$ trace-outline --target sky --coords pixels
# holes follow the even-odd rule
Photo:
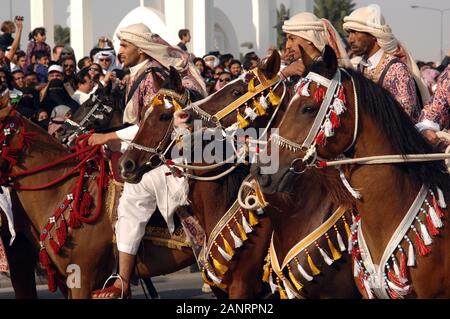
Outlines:
[[[441,9],[450,9],[450,1],[445,0],[355,0],[357,7],[374,3],[379,4],[386,19],[396,36],[408,49],[417,60],[436,61],[440,60],[441,30],[440,32],[441,18],[440,12],[421,9],[412,9],[410,5],[415,5]],[[139,0],[93,0],[93,12],[106,12],[94,17],[94,38],[104,35],[111,36],[115,28],[128,11],[139,5]],[[12,11],[12,16],[19,15],[25,16],[25,30],[29,32],[29,17],[30,13],[29,2],[34,0],[0,0],[0,22],[9,18]],[[69,15],[68,8],[70,0],[55,0],[55,23],[66,27]],[[450,10],[444,13],[443,26],[443,50],[446,54],[450,49]],[[228,0],[231,6],[239,5],[244,0]],[[274,0],[288,5],[289,0]],[[22,47],[26,46],[26,38],[22,42]],[[237,15],[242,14],[237,11]]]

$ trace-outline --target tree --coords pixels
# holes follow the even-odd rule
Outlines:
[[[340,34],[345,39],[345,33],[342,26],[344,17],[349,15],[355,8],[355,4],[353,0],[315,0],[314,13],[317,17],[322,18],[328,19]]]
[[[282,27],[284,23],[284,21],[288,20],[290,17],[290,10],[286,8],[284,4],[281,4],[280,9],[277,9],[277,25],[273,27],[277,30],[277,46],[280,50],[283,45],[285,41],[286,36],[284,32],[282,31]]]
[[[54,39],[55,45],[66,45],[70,44],[70,28],[68,27],[63,28],[61,25],[55,25],[54,28]]]

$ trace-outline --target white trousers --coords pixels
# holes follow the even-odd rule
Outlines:
[[[115,228],[116,232],[117,244],[118,250],[132,255],[136,255],[141,241],[145,233],[145,229],[148,222],[157,207],[158,207],[168,226],[170,232],[173,233],[174,229],[173,215],[176,208],[182,205],[187,205],[188,187],[187,179],[184,177],[180,178],[165,174],[171,171],[165,166],[161,166],[143,175],[142,180],[137,184],[133,184],[125,183],[123,192],[118,204],[118,220]]]

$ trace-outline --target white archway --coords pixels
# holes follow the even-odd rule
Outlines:
[[[229,53],[233,54],[237,58],[239,58],[239,44],[237,35],[234,27],[230,20],[224,12],[218,8],[214,8],[214,27],[215,49],[223,53]]]

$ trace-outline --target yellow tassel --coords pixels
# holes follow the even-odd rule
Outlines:
[[[297,280],[291,270],[289,266],[288,268],[289,272],[288,270],[289,277],[291,281],[294,285],[298,291],[301,291],[303,287],[303,285],[299,282]]]
[[[306,254],[307,252],[307,257],[308,263],[311,269],[311,272],[313,276],[321,274],[320,273],[320,271],[314,263],[309,253],[307,251]]]
[[[156,96],[155,96],[152,102],[152,106],[156,107],[159,106],[163,105],[163,102],[160,96],[158,95]]]
[[[266,110],[264,108],[258,100],[259,99],[253,99],[253,105],[255,109],[255,112],[259,115],[257,116],[262,116],[266,114]]]
[[[335,247],[329,237],[327,233],[326,235],[328,244],[330,250],[332,254],[333,260],[339,260],[342,256],[342,255]]]
[[[210,257],[212,261],[215,270],[216,270],[221,274],[223,275],[224,274],[228,271],[228,267],[222,264],[211,255],[213,254],[210,254]]]
[[[268,98],[272,106],[275,107],[279,105],[281,101],[280,97],[279,97],[271,90],[270,89],[268,96]]]
[[[347,222],[346,218],[344,217],[343,216],[344,224],[344,225],[348,238],[351,238],[351,230],[348,223]]]
[[[248,219],[251,226],[255,226],[255,225],[259,224],[259,221],[255,214],[251,211],[248,211],[249,215],[249,218]]]
[[[279,289],[280,299],[288,299],[287,295],[285,291],[282,287],[280,281],[279,277],[278,279],[277,277],[278,291]]]
[[[262,279],[263,282],[267,282],[267,283],[269,282],[270,270],[269,262],[267,261],[264,266],[263,278]]]
[[[235,219],[238,231],[240,234],[241,239],[244,241],[248,239],[248,236],[247,235],[240,224],[237,220],[235,217]]]
[[[237,120],[239,124],[239,128],[243,129],[249,126],[250,124],[250,122],[243,117],[240,113],[238,109],[237,114]]]
[[[202,278],[205,283],[211,286],[215,286],[215,283],[214,282],[209,280],[206,273],[206,269],[203,269],[202,274]]]
[[[253,77],[249,82],[248,87],[248,91],[253,93],[254,92],[256,91],[254,83],[255,85],[255,80]]]
[[[175,100],[177,99],[172,98],[172,102],[175,108],[175,111],[179,111],[183,109],[182,108],[180,104]]]
[[[234,250],[223,235],[222,233],[221,236],[223,240],[225,251],[231,256],[235,255],[234,254]]]

